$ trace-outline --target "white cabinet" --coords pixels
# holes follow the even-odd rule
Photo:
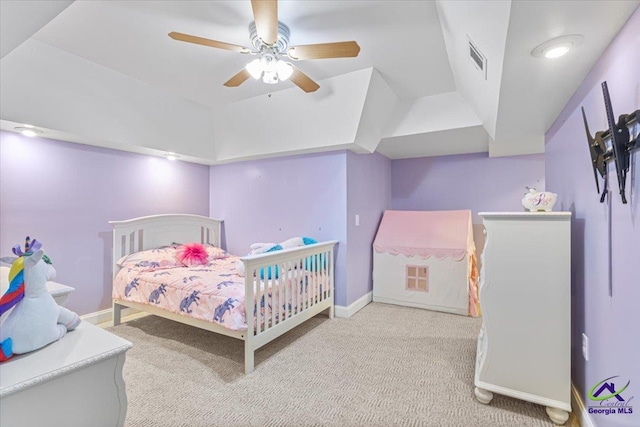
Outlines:
[[[76,288],[52,281],[47,281],[46,286],[49,291],[58,305],[64,306],[67,301],[70,294]],[[0,296],[5,293],[9,286],[9,282],[8,277],[10,268],[5,266],[0,266]],[[3,314],[3,319],[8,315],[9,311]]]
[[[570,250],[571,212],[515,212],[511,213],[480,213],[486,230],[486,241],[482,259],[482,268],[480,278],[480,302],[483,314],[483,324],[478,341],[475,376],[475,395],[480,402],[488,404],[493,396],[493,392],[546,406],[548,415],[555,424],[564,424],[571,410],[570,329]]]
[[[127,407],[126,392],[122,374],[126,351],[132,347],[131,343],[107,331],[83,321],[75,330],[68,333],[61,339],[37,351],[16,356],[0,365],[0,425],[10,427],[29,427],[36,426],[59,427],[76,427],[99,426],[121,427],[124,423]]]

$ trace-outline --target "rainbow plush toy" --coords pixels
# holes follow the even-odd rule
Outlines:
[[[69,331],[73,330],[81,323],[77,314],[57,304],[46,288],[46,281],[55,278],[55,270],[52,266],[49,258],[45,255],[40,243],[27,237],[24,253],[19,245],[13,246],[13,253],[18,256],[11,266],[9,274],[10,285],[7,291],[0,299],[0,316],[9,310],[13,309],[0,326],[0,362],[6,361],[14,354],[20,354],[34,351],[62,338]]]

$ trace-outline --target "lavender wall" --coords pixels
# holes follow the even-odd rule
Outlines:
[[[402,210],[446,210],[471,209],[474,214],[474,223],[481,223],[480,219],[476,214],[480,211],[523,211],[521,200],[527,186],[544,189],[544,155],[534,155],[490,158],[487,153],[417,158],[392,161],[392,208]]]
[[[618,115],[640,110],[640,10],[638,9],[592,69],[547,134],[546,157],[546,185],[558,193],[560,206],[574,213],[572,235],[572,379],[587,406],[598,406],[602,403],[588,400],[588,391],[605,378],[620,375],[615,381],[617,391],[630,380],[629,388],[621,395],[627,404],[633,406],[633,414],[590,415],[599,426],[640,426],[640,312],[637,305],[640,300],[640,185],[635,167],[640,166],[640,154],[636,151],[632,156],[632,172],[627,179],[627,205],[622,204],[617,189],[618,184],[613,165],[608,165],[613,191],[610,204],[600,204],[596,192],[580,107],[584,107],[592,133],[608,128],[600,83],[607,80],[614,113]],[[590,344],[590,357],[588,363],[582,356],[582,332],[587,334]],[[611,268],[613,295],[609,295],[609,272]],[[634,135],[640,133],[640,125],[635,125]],[[612,251],[612,262],[609,263],[609,247]],[[610,398],[604,404],[618,401]],[[611,230],[609,238],[609,220],[611,220]]]
[[[0,132],[0,256],[10,256],[12,245],[23,244],[26,234],[42,242],[57,271],[57,281],[72,286],[76,289],[66,306],[82,315],[108,308],[111,304],[112,236],[109,221],[163,213],[187,213],[208,215],[209,167],[181,162],[170,162],[165,159],[41,138],[29,138],[9,132]]]
[[[336,304],[343,305],[347,302],[346,268],[347,243],[347,230],[345,218],[347,198],[346,151],[338,151],[326,153],[285,157],[210,166],[210,217],[224,220],[223,237],[229,251],[240,255],[248,253],[251,244],[257,242],[280,242],[295,236],[306,236],[321,240],[339,240],[336,256]]]
[[[392,209],[407,210],[455,210],[468,209],[473,212],[474,238],[479,260],[484,246],[484,238],[482,220],[476,213],[484,211],[523,211],[521,200],[527,186],[541,190],[545,189],[544,167],[544,155],[533,155],[489,158],[487,153],[469,154],[396,160],[392,161]],[[549,191],[555,191],[551,186]]]
[[[347,232],[348,251],[347,279],[348,285],[346,305],[350,305],[361,297],[372,291],[372,245],[383,211],[391,207],[391,160],[379,154],[355,154],[348,151],[347,156]],[[359,215],[359,226],[355,225],[355,215]]]

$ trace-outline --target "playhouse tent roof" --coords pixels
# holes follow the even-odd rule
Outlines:
[[[476,253],[473,238],[471,216],[471,210],[441,211],[406,211],[386,210],[384,214],[373,244],[375,251],[379,253],[389,253],[394,255],[417,256],[424,258],[435,256],[440,259],[451,257],[457,260],[462,259],[468,253]]]

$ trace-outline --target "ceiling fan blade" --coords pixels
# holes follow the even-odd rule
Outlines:
[[[278,23],[277,0],[253,0],[251,1],[257,33],[260,39],[266,44],[271,45],[275,45],[277,41],[278,31]]]
[[[225,81],[224,86],[231,87],[237,87],[241,85],[243,83],[250,77],[250,73],[244,68],[240,71],[226,82]]]
[[[320,59],[329,58],[352,57],[357,57],[360,51],[359,45],[354,41],[326,43],[308,45],[294,46],[288,49],[288,56],[295,60]]]
[[[308,93],[316,91],[319,87],[319,85],[305,74],[298,68],[292,64],[293,71],[289,79],[296,85],[304,91]]]
[[[249,49],[241,46],[195,36],[181,33],[177,32],[171,32],[168,36],[175,40],[197,44],[221,49],[242,53],[250,53]]]

